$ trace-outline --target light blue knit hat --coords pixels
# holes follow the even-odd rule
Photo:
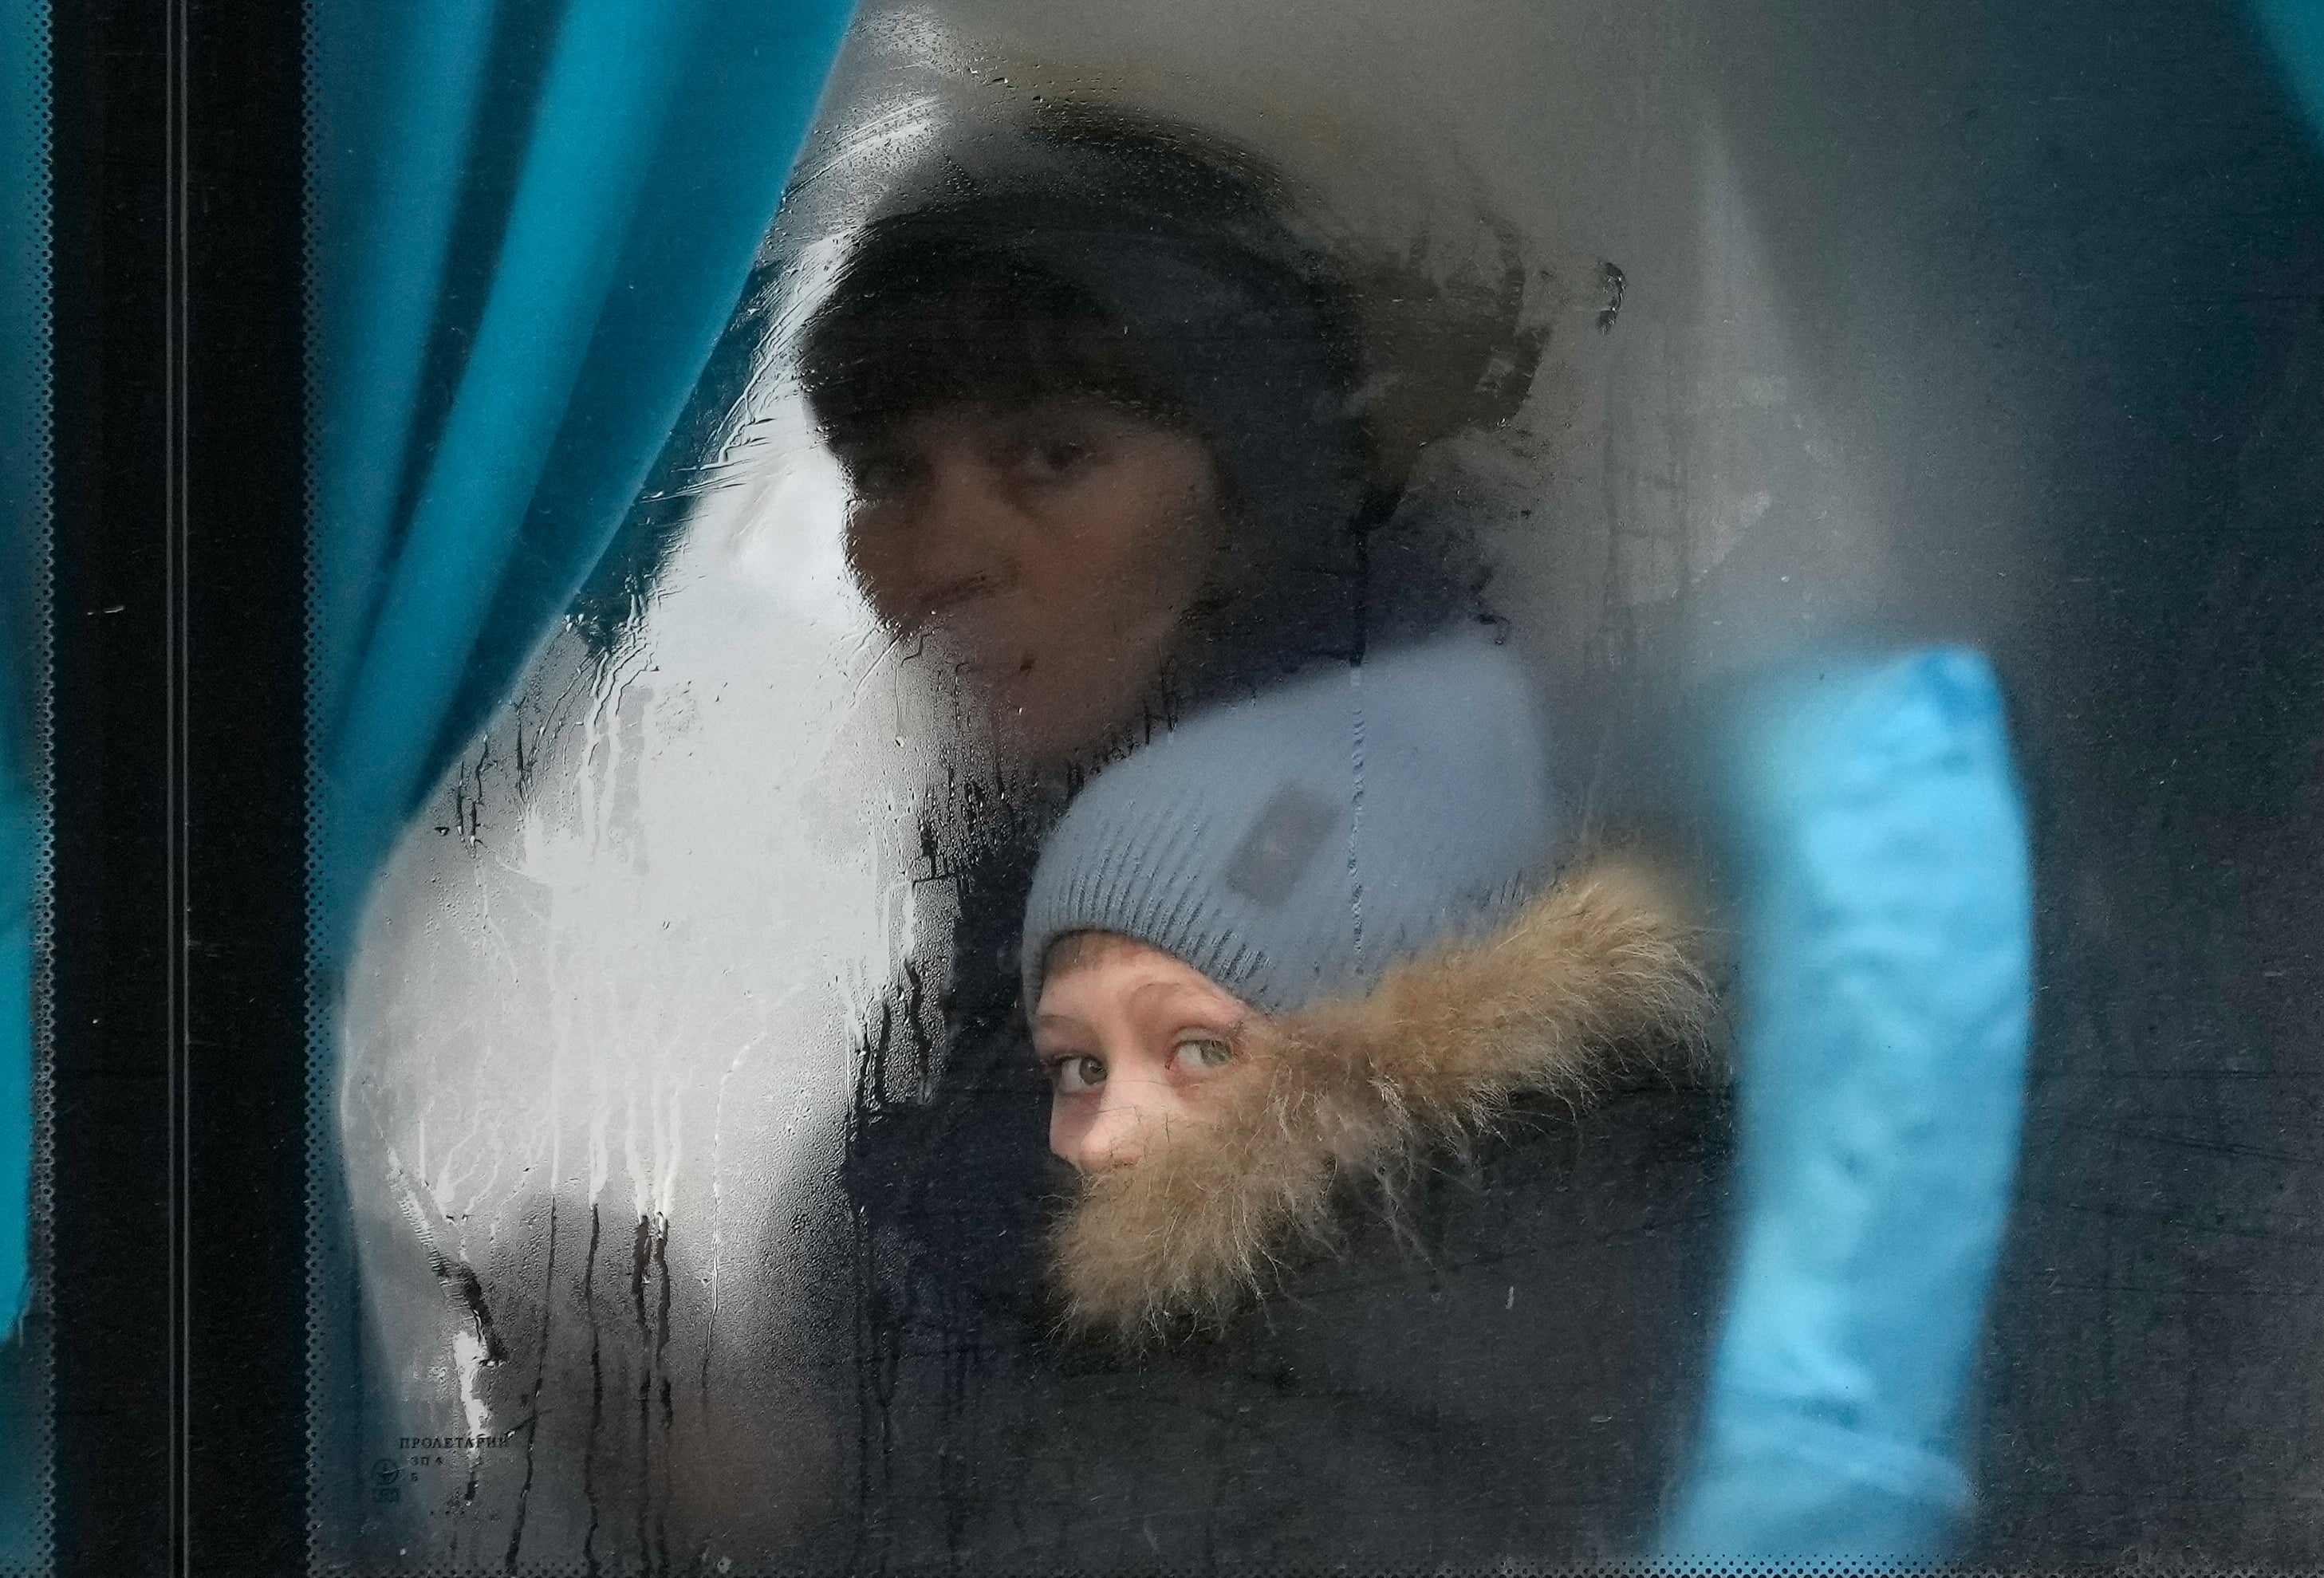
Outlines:
[[[1369,989],[1391,963],[1505,918],[1555,860],[1550,767],[1538,706],[1518,662],[1480,629],[1304,674],[1256,697],[1206,711],[1097,774],[1077,797],[1045,846],[1033,880],[1022,937],[1026,1002],[1038,1003],[1044,957],[1058,937],[1090,929],[1123,934],[1167,951],[1270,1016]]]

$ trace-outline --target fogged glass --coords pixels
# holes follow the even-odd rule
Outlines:
[[[637,603],[573,622],[406,836],[374,900],[346,1004],[343,1112],[368,1315],[394,1414],[364,1447],[401,1500],[373,1506],[399,1557],[630,1562],[699,1546],[742,1560],[802,1547],[833,1560],[1151,1561],[1221,1548],[1256,1561],[1340,1549],[1364,1500],[1388,1513],[1357,1537],[1391,1562],[1463,1547],[1417,1504],[1493,1500],[1521,1517],[1495,1534],[1561,1553],[1617,1552],[1641,1538],[1687,1429],[1721,1248],[1725,1108],[1709,1089],[1633,1094],[1578,1121],[1533,1112],[1526,1140],[1432,1185],[1420,1211],[1453,1265],[1406,1259],[1386,1225],[1289,1294],[1312,1319],[1122,1363],[1050,1347],[1043,1231],[1056,1187],[1041,1075],[1018,1022],[1019,924],[1031,858],[1081,775],[1183,715],[1347,656],[1481,629],[1572,716],[1556,737],[1559,846],[1612,824],[1620,736],[1687,642],[1722,640],[1683,595],[1757,533],[1840,513],[1849,484],[1797,397],[1750,224],[1704,127],[1631,124],[1618,134],[1670,194],[1581,226],[1600,72],[1640,73],[1627,29],[1550,55],[1515,10],[1491,23],[1554,68],[1487,115],[1395,114],[1351,84],[1244,72],[1186,22],[1106,42],[1041,21],[903,12],[862,17],[771,248],[793,260],[751,310],[764,345],[679,523],[632,575]],[[1451,1365],[1503,1463],[1470,1450],[1412,1481],[1420,1446],[1346,1401],[1425,1409],[1409,1371]],[[1037,238],[994,270],[962,252],[1047,223],[1071,300],[1014,320],[986,298],[1042,262]],[[1160,372],[1097,346],[1020,344],[1130,312],[1183,364]],[[896,237],[871,311],[815,315],[865,233]],[[1173,256],[1087,232],[1144,204],[1183,241]],[[960,165],[998,196],[913,236]],[[1822,595],[1864,599],[1869,552],[1829,558]],[[1618,1177],[1652,1180],[1609,1221],[1590,1213]],[[1517,1488],[1554,1463],[1572,1482],[1547,1500]],[[1440,70],[1474,70],[1493,53],[1471,39]],[[840,457],[801,385],[822,379]],[[1659,90],[1684,99],[1683,71],[1655,61]]]
[[[755,281],[700,395],[715,434],[684,483],[639,513],[511,700],[407,827],[370,900],[334,1035],[365,1405],[358,1426],[318,1444],[318,1481],[366,1487],[323,1544],[361,1571],[456,1564],[1070,1569],[1343,1564],[1395,1571],[1642,1555],[1718,1522],[1689,1480],[1729,1448],[1704,1404],[1755,1337],[1721,1323],[1750,1271],[1745,1145],[1814,1147],[1736,1096],[1739,1001],[1786,920],[1750,830],[1831,786],[1782,779],[1847,730],[1814,697],[1901,696],[1886,748],[1990,775],[1928,815],[1968,835],[1955,932],[1997,939],[1991,1047],[1934,1058],[1975,1078],[1981,1150],[1955,1167],[1968,1326],[1928,1335],[1929,1448],[1895,1482],[1966,1519],[1952,1434],[1990,1403],[1966,1370],[2014,1158],[2024,1042],[2023,823],[1975,651],[2023,655],[2041,490],[2005,462],[1975,402],[1980,355],[1895,235],[1803,238],[1779,119],[1737,108],[1736,30],[1687,14],[1582,5],[1370,15],[872,5],[857,17]],[[1829,863],[1840,882],[1892,852],[1872,842]]]

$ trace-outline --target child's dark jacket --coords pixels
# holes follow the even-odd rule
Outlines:
[[[1494,955],[1521,966],[1494,992],[1475,991],[1476,949],[1420,960],[1380,986],[1405,998],[1333,1007],[1371,1037],[1351,1082],[1403,1113],[1420,1104],[1391,1087],[1422,1066],[1447,1097],[1474,1096],[1455,1123],[1396,1122],[1340,1173],[1327,1232],[1273,1240],[1287,1266],[1223,1319],[1125,1353],[1118,1343],[1060,1340],[1052,1314],[935,1299],[918,1307],[932,1324],[891,1347],[850,1538],[862,1564],[978,1571],[1351,1567],[1403,1572],[1635,1554],[1684,1458],[1724,1267],[1728,1103],[1715,1087],[1674,1082],[1649,1054],[1701,1028],[1685,959],[1653,952],[1656,926],[1636,917],[1588,958],[1553,937]]]

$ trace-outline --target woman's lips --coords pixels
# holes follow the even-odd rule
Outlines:
[[[964,648],[956,656],[954,665],[956,671],[992,687],[1004,687],[1027,682],[1034,676],[1037,664],[1036,655],[1028,651],[1013,657],[1004,654]]]
[[[988,574],[979,574],[964,577],[939,586],[917,601],[914,623],[925,625],[959,608],[997,595],[1003,589],[998,578]]]

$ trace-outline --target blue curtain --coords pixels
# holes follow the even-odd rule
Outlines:
[[[581,586],[642,487],[736,301],[784,187],[848,18],[847,0],[317,0],[310,12],[314,521],[310,719],[318,763],[312,857],[318,966],[336,970],[371,875],[442,768],[490,715]]]
[[[1934,1562],[1948,1556],[1970,1509],[1970,1483],[1957,1457],[1962,1405],[2007,1212],[2018,1137],[2031,1008],[2031,906],[2026,835],[1995,676],[1976,654],[1940,649],[1878,661],[1836,662],[1764,685],[1740,708],[1718,776],[1731,808],[1741,884],[1739,1102],[1742,1227],[1695,1463],[1662,1545],[1671,1557]]]
[[[1743,1230],[1696,1459],[1662,1544],[1671,1556],[1937,1561],[1950,1555],[1970,1506],[1957,1437],[1978,1328],[2006,1215],[2020,1114],[2030,1003],[2030,905],[2022,809],[2012,784],[1998,694],[1982,661],[1962,653],[1930,653],[1883,666],[1845,665],[1762,695],[1729,762],[1746,888],[1741,1052]],[[2312,129],[2324,139],[2324,0],[2254,0],[2251,13]]]
[[[48,535],[48,7],[45,0],[5,0],[0,6],[0,1338],[14,1332],[29,1300],[28,1249],[33,1124],[32,912],[43,818],[35,778],[39,676],[45,619],[41,592]]]
[[[2284,69],[2295,97],[2319,137],[2324,137],[2324,0],[2255,0],[2254,13]]]
[[[33,1305],[30,1260],[34,1139],[34,932],[47,813],[42,796],[43,657],[50,521],[49,67],[47,0],[0,0],[0,1570],[34,1572],[48,1565],[50,1401],[42,1328],[25,1320]]]
[[[309,650],[310,964],[315,988],[309,1094],[316,1509],[331,1540],[349,1534],[366,1418],[365,1342],[337,1120],[334,1029],[339,984],[364,893],[402,826],[455,753],[486,720],[570,604],[636,499],[738,302],[845,30],[850,0],[313,0],[309,12],[311,529]]]

